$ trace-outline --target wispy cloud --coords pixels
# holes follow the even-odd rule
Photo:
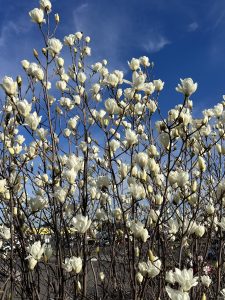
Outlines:
[[[195,31],[199,28],[199,24],[197,22],[193,22],[189,24],[187,28],[188,33],[189,32],[193,32]]]
[[[160,34],[156,33],[155,34],[150,36],[150,40],[147,41],[143,46],[144,49],[149,53],[154,53],[159,51],[165,47],[167,45],[171,43],[167,38]]]

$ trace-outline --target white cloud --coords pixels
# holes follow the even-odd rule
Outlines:
[[[146,42],[143,46],[143,47],[146,51],[150,53],[157,52],[164,48],[167,45],[171,43],[167,38],[160,34],[156,33],[152,34],[154,35],[149,35],[151,36],[150,40]]]
[[[189,32],[193,32],[197,30],[199,28],[199,24],[197,22],[193,22],[189,24],[187,29]]]

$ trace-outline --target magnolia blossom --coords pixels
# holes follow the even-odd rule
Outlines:
[[[72,218],[72,220],[71,224],[73,225],[74,229],[80,233],[85,233],[89,228],[91,224],[91,220],[88,219],[88,216],[84,216],[80,214],[76,215],[78,216]]]
[[[145,56],[143,56],[139,58],[139,60],[140,64],[144,66],[145,67],[149,67],[150,65],[149,58]]]
[[[140,60],[135,58],[131,58],[133,59],[129,62],[128,63],[129,66],[131,70],[135,71],[140,68]]]
[[[149,237],[148,231],[141,222],[133,222],[130,227],[131,230],[133,234],[136,238],[140,238],[143,242],[146,242]]]
[[[41,116],[39,117],[36,112],[36,110],[34,113],[27,115],[25,119],[25,123],[33,130],[36,130],[42,118]]]
[[[212,279],[207,275],[203,275],[205,276],[201,276],[201,281],[204,286],[209,287],[212,281]]]
[[[60,187],[55,187],[54,192],[54,196],[59,202],[64,203],[65,199],[66,199],[67,191],[63,188],[59,186]]]
[[[80,72],[77,74],[77,78],[80,83],[84,83],[85,82],[87,78],[84,72]]]
[[[176,86],[176,91],[183,93],[185,96],[189,96],[194,93],[197,89],[198,84],[193,82],[194,81],[190,78],[186,78],[184,79],[180,79],[181,83],[182,84],[178,84],[177,88]]]
[[[39,80],[43,80],[44,78],[44,72],[41,67],[41,66],[36,63],[30,63],[28,68],[27,69],[28,76],[29,75],[33,77],[38,79]]]
[[[138,165],[142,168],[146,167],[148,162],[148,157],[147,153],[143,152],[139,152],[135,157],[135,159]]]
[[[75,41],[75,37],[74,34],[70,34],[70,35],[64,37],[64,44],[68,46],[73,46]]]
[[[32,104],[31,103],[29,104],[27,100],[24,100],[17,102],[16,105],[19,112],[23,117],[27,117],[30,113],[32,108]]]
[[[162,90],[164,86],[164,82],[160,79],[156,80],[153,80],[153,83],[155,87],[155,90],[159,92],[160,91]]]
[[[51,10],[51,6],[52,8],[51,2],[48,0],[40,0],[40,7],[48,12],[52,11]]]
[[[41,245],[41,241],[36,241],[38,242],[34,242],[31,246],[30,244],[27,248],[27,252],[28,250],[29,256],[28,255],[27,259],[32,257],[33,258],[38,261],[40,260],[44,252],[45,246],[45,244]]]
[[[15,95],[17,91],[17,82],[14,82],[12,78],[7,76],[4,76],[3,81],[1,85],[1,86],[4,90],[6,94],[12,96],[10,95]]]
[[[40,24],[43,22],[44,22],[44,14],[43,10],[38,8],[35,8],[29,12],[29,14],[33,22]]]
[[[183,291],[186,292],[190,290],[190,289],[198,284],[198,277],[193,277],[193,269],[185,269],[181,270],[177,268],[175,268],[175,271],[173,275],[174,277],[175,282],[179,283],[180,286]]]
[[[48,202],[46,198],[45,199],[42,195],[38,195],[34,198],[31,198],[29,203],[31,207],[32,212],[33,211],[37,211],[41,210],[47,206]]]
[[[178,186],[181,187],[186,186],[184,185],[188,182],[189,178],[189,174],[185,171],[180,170],[178,171],[171,171],[168,178],[171,185],[175,184],[176,182]]]
[[[158,257],[154,257],[154,261],[152,263],[149,259],[146,264],[146,262],[141,262],[138,264],[138,268],[140,272],[143,276],[147,276],[151,278],[153,278],[157,276],[160,272],[161,266],[161,262]]]
[[[60,40],[55,38],[52,38],[48,40],[48,46],[49,50],[54,54],[52,55],[59,54],[63,46],[63,45]]]
[[[56,84],[56,88],[62,91],[65,91],[67,87],[67,85],[65,81],[61,80],[59,81],[57,81]]]
[[[6,189],[7,184],[6,179],[1,179],[0,182],[0,193],[2,194],[6,192],[7,188]]]
[[[166,287],[166,292],[167,292],[170,299],[175,300],[190,300],[189,294],[186,292],[185,292],[178,290],[172,289],[171,287],[167,286]]]
[[[72,271],[76,273],[77,274],[81,272],[82,268],[82,259],[79,257],[72,256],[71,258],[66,258],[65,260],[65,264],[64,262],[63,267],[67,272],[71,272]]]
[[[8,240],[10,239],[11,235],[10,228],[9,228],[4,225],[0,225],[0,236],[5,239]]]
[[[116,101],[114,101],[116,100],[112,98],[108,98],[105,102],[104,104],[105,104],[106,111],[111,115],[117,113],[118,113],[118,106]]]
[[[125,138],[128,146],[130,147],[138,143],[138,138],[135,132],[136,131],[130,130],[132,129],[127,129],[125,132]]]

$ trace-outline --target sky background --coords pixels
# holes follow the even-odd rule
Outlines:
[[[174,91],[180,78],[192,77],[199,85],[198,90],[192,97],[197,115],[202,109],[211,107],[222,100],[222,96],[225,92],[225,0],[112,0],[52,0],[53,13],[59,13],[61,22],[55,37],[63,39],[64,36],[77,31],[83,31],[85,35],[91,35],[92,61],[100,61],[105,58],[109,61],[109,70],[117,69],[128,70],[127,61],[133,57],[148,56],[155,64],[154,75],[155,79],[161,78],[165,83],[165,88],[160,97],[160,105],[166,110],[181,102],[181,95]],[[34,62],[32,53],[33,47],[40,51],[43,46],[40,34],[36,24],[31,22],[28,12],[35,7],[39,7],[39,1],[33,0],[0,0],[0,80],[5,75],[16,77],[19,74],[24,75],[20,62],[23,58]]]

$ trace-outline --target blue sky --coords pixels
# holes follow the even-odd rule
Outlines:
[[[53,0],[53,13],[59,12],[61,19],[61,23],[55,37],[61,38],[70,33],[82,31],[93,39],[91,44],[94,62],[106,58],[109,62],[110,69],[128,69],[127,61],[134,57],[145,55],[155,62],[154,76],[165,81],[165,88],[160,97],[160,104],[166,108],[172,107],[181,101],[181,95],[175,92],[175,88],[180,78],[191,77],[200,84],[197,92],[192,97],[197,111],[212,106],[222,100],[222,96],[225,92],[225,0],[219,0],[110,0]],[[35,25],[30,20],[28,13],[31,9],[39,5],[38,1],[34,0],[0,0],[0,79],[5,75],[15,76],[24,73],[19,62],[23,59],[33,60],[32,53],[33,48],[40,50],[42,46],[40,33]]]

